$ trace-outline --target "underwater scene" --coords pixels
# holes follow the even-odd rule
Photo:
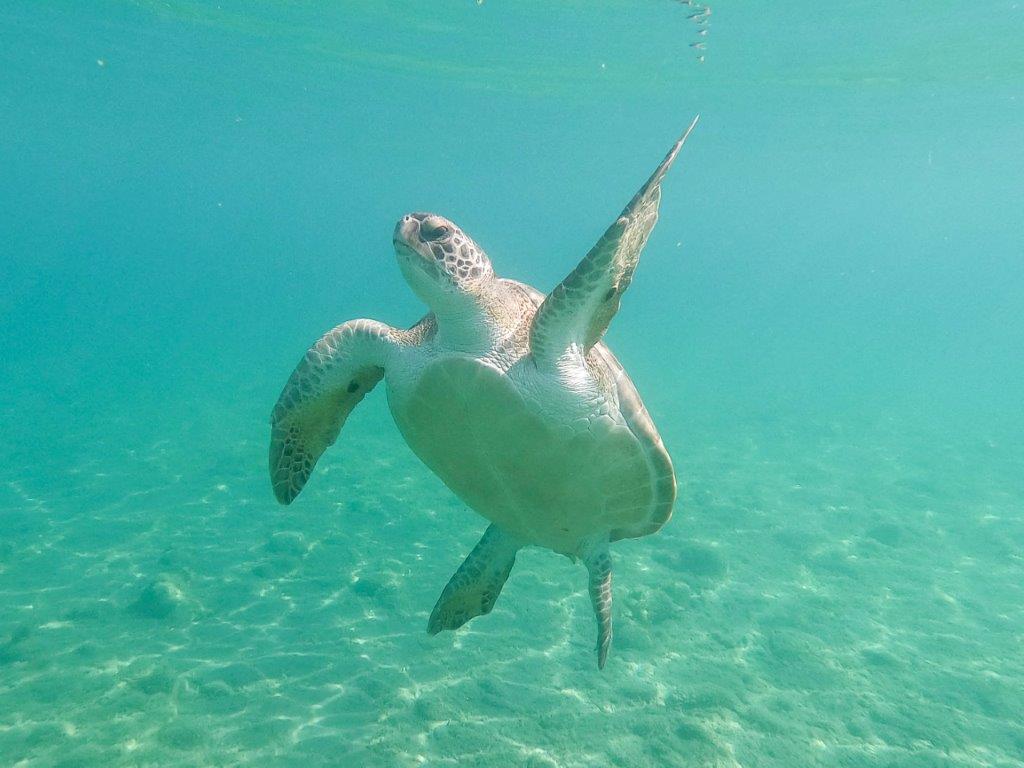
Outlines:
[[[4,0],[0,19],[0,768],[127,766],[686,768],[1024,767],[1024,1],[841,3],[668,0]],[[650,176],[699,114],[671,168]]]

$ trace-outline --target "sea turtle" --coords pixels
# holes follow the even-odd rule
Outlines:
[[[350,412],[383,377],[395,422],[413,451],[463,501],[490,522],[482,538],[448,582],[429,617],[428,632],[454,630],[472,618],[490,612],[512,568],[519,548],[533,544],[584,562],[589,573],[589,591],[598,622],[598,667],[605,665],[612,635],[612,611],[610,541],[653,534],[669,520],[677,490],[671,459],[629,376],[601,339],[618,308],[658,214],[662,180],[698,120],[694,120],[650,178],[577,267],[547,297],[524,283],[498,277],[483,250],[453,222],[436,214],[410,213],[399,220],[392,237],[400,269],[412,289],[431,311],[406,331],[372,320],[352,320],[335,327],[313,345],[291,375],[273,411],[269,464],[274,494],[283,505],[295,500],[324,450],[334,442]]]

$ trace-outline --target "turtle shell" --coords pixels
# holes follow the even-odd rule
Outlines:
[[[505,372],[481,360],[457,355],[434,360],[423,369],[410,393],[391,408],[398,426],[413,451],[470,507],[520,540],[574,556],[595,536],[607,535],[614,539],[651,534],[667,522],[675,496],[675,480],[670,459],[631,382],[610,351],[598,344],[587,358],[587,368],[611,390],[602,407],[597,407],[526,365]]]

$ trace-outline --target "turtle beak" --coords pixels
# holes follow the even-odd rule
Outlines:
[[[407,214],[400,219],[396,225],[393,236],[393,242],[396,246],[401,245],[411,248],[413,242],[417,239],[420,226],[420,221],[415,214]]]
[[[430,253],[422,241],[420,231],[425,214],[411,213],[402,217],[396,225],[393,237],[393,243],[399,266],[406,280],[417,294],[429,305],[437,286],[443,282],[441,272]]]

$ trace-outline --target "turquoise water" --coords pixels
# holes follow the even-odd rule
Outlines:
[[[707,33],[673,0],[578,2],[34,2],[10,0],[0,7],[0,745],[0,766],[913,766],[1024,766],[1024,308],[1024,3],[713,3]],[[603,673],[593,664],[594,627],[583,568],[543,550],[524,551],[492,615],[430,638],[425,622],[441,588],[486,527],[413,457],[393,426],[382,391],[362,403],[296,503],[276,504],[265,471],[270,409],[301,352],[327,328],[355,316],[411,325],[424,311],[397,271],[389,237],[406,210],[435,210],[456,220],[487,249],[498,271],[548,291],[578,262],[696,112],[702,119],[665,184],[661,219],[607,339],[635,380],[676,464],[681,488],[674,518],[658,535],[614,545],[616,643]]]

